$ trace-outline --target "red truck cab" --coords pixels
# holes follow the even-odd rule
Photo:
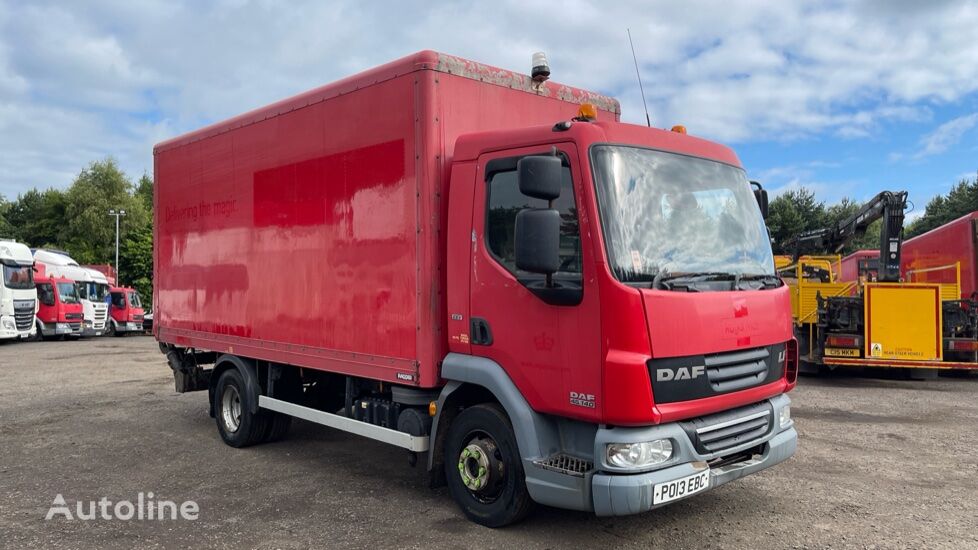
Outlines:
[[[788,288],[778,278],[763,215],[766,198],[752,189],[738,158],[729,148],[684,133],[620,123],[618,101],[578,88],[428,50],[155,146],[154,333],[168,359],[178,392],[206,390],[221,439],[237,448],[283,437],[293,416],[406,448],[442,482],[470,520],[496,527],[520,520],[533,502],[605,515],[633,514],[656,508],[782,462],[794,453],[797,438],[786,393],[796,384],[797,360]],[[280,284],[285,269],[291,284]]]
[[[80,337],[82,333],[83,307],[75,283],[67,278],[59,277],[41,277],[35,279],[38,297],[39,306],[36,318],[38,330],[41,337],[45,339],[58,339],[67,336]]]
[[[143,329],[144,312],[139,294],[134,288],[126,287],[110,287],[110,330],[114,335],[119,336],[129,333],[141,333]]]

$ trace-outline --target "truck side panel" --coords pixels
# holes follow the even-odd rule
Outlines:
[[[160,339],[180,344],[246,354],[244,347],[253,348],[251,356],[391,380],[418,382],[417,326],[404,320],[417,318],[417,201],[415,163],[415,114],[409,99],[416,93],[410,74],[205,139],[157,152],[158,278],[157,308]]]

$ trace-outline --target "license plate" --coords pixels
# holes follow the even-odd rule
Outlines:
[[[859,349],[832,348],[824,348],[824,356],[851,357],[859,357]]]
[[[653,505],[663,504],[690,495],[703,491],[709,488],[710,478],[710,470],[706,469],[698,473],[686,477],[671,481],[661,483],[653,485]]]

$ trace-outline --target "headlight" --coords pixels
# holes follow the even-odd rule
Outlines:
[[[784,428],[788,426],[791,422],[791,416],[790,405],[786,405],[780,410],[779,418],[780,428]]]
[[[3,321],[3,327],[6,329],[10,330],[14,330],[16,327],[14,320],[9,318],[4,318]]]
[[[670,459],[673,453],[673,446],[670,439],[661,439],[649,442],[627,443],[618,443],[608,444],[606,449],[607,464],[622,468],[640,468],[660,464]]]

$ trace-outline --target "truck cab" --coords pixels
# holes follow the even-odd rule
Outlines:
[[[34,261],[29,248],[25,245],[11,240],[0,240],[0,301],[0,340],[30,338],[36,334],[34,319],[37,308],[37,302],[33,269]]]
[[[82,337],[102,336],[107,330],[108,309],[107,299],[109,286],[105,275],[96,270],[82,267],[73,259],[64,252],[38,249],[34,253],[35,260],[44,265],[48,275],[70,279],[78,286],[77,294],[83,309]]]
[[[141,333],[143,329],[144,312],[139,294],[134,288],[126,287],[111,287],[110,292],[110,322],[109,330],[113,335],[120,336],[131,332]]]
[[[60,339],[67,336],[78,337],[82,336],[83,308],[78,293],[78,288],[74,281],[63,277],[48,277],[40,274],[36,280],[39,306],[36,318],[38,330],[43,339]]]

